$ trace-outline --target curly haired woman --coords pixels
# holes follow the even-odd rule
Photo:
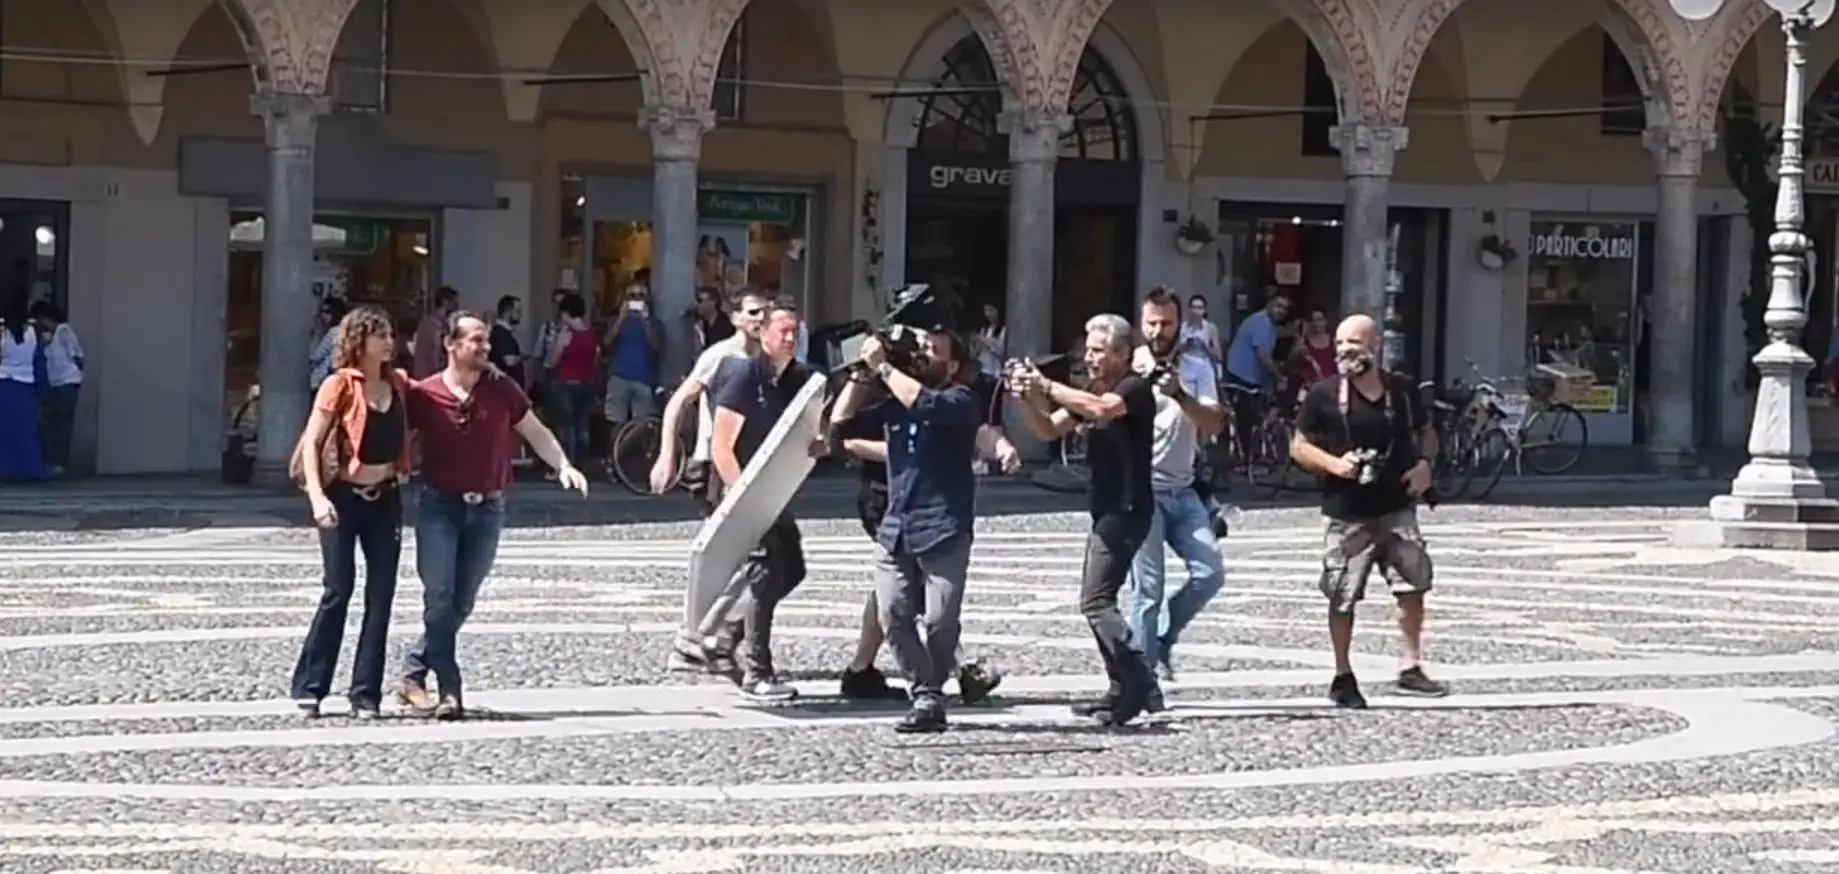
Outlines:
[[[398,485],[410,472],[411,460],[404,400],[408,387],[406,375],[391,365],[396,350],[392,321],[382,310],[367,306],[351,310],[339,323],[333,362],[336,369],[319,388],[311,415],[294,453],[294,472],[309,500],[319,534],[324,564],[324,589],[292,677],[292,695],[304,715],[317,716],[333,680],[350,601],[356,586],[356,553],[362,549],[366,567],[364,609],[349,698],[353,714],[360,718],[374,718],[380,711],[389,622],[397,578],[401,542],[402,502]]]

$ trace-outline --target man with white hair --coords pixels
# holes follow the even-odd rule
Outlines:
[[[1354,315],[1340,323],[1334,338],[1339,376],[1317,382],[1305,396],[1298,413],[1290,455],[1301,466],[1321,476],[1325,540],[1320,589],[1330,602],[1329,623],[1336,672],[1329,693],[1336,707],[1359,709],[1367,707],[1349,662],[1356,604],[1364,597],[1367,579],[1375,568],[1381,569],[1398,604],[1398,620],[1403,643],[1396,689],[1407,696],[1442,697],[1448,687],[1427,677],[1420,664],[1425,595],[1432,587],[1433,568],[1416,518],[1415,503],[1430,489],[1432,466],[1438,450],[1436,432],[1412,383],[1380,368],[1378,327],[1370,316]]]
[[[1155,679],[1141,653],[1131,645],[1131,632],[1119,609],[1118,596],[1134,560],[1149,535],[1155,506],[1151,483],[1156,397],[1150,383],[1131,371],[1133,341],[1131,324],[1119,315],[1099,315],[1087,321],[1083,356],[1090,382],[1085,391],[1047,379],[1029,362],[1018,362],[1011,368],[1010,383],[1032,428],[1042,440],[1054,440],[1074,430],[1083,421],[1091,424],[1087,438],[1092,526],[1086,542],[1079,606],[1094,633],[1109,681],[1107,693],[1094,704],[1076,706],[1075,711],[1109,725],[1123,725],[1144,712],[1156,688]]]

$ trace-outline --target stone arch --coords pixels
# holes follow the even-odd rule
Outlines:
[[[1680,120],[1689,128],[1697,130],[1715,130],[1716,121],[1729,79],[1744,50],[1751,42],[1764,24],[1774,17],[1773,10],[1762,2],[1743,3],[1727,26],[1723,28],[1723,35],[1706,58],[1697,100]],[[1724,16],[1717,16],[1712,21],[1719,21]]]
[[[1142,161],[1160,162],[1166,153],[1166,130],[1165,113],[1155,105],[1152,80],[1126,42],[1117,32],[1101,22],[1093,31],[1085,50],[1095,55],[1115,78],[1124,93],[1139,143],[1136,151]],[[952,15],[928,33],[911,54],[900,78],[907,83],[932,82],[945,72],[945,56],[967,38],[981,38],[966,16]],[[925,102],[914,99],[890,100],[884,143],[900,148],[915,148]],[[1000,60],[993,54],[988,54],[992,70],[1000,74]]]
[[[634,58],[645,67],[644,90],[648,104],[705,111],[712,101],[714,81],[726,41],[747,6],[749,0],[707,0],[694,4],[679,0],[595,0],[625,40]]]
[[[1653,171],[1653,156],[1644,146],[1643,136],[1602,136],[1600,114],[1589,113],[1548,118],[1529,118],[1489,125],[1500,144],[1504,169],[1511,180],[1587,184],[1643,177]],[[1618,49],[1623,45],[1605,21],[1564,28],[1562,37],[1539,54],[1539,61],[1519,75],[1515,84],[1496,79],[1488,84],[1514,99],[1512,106],[1493,110],[1507,112],[1597,105],[1600,98],[1598,70],[1603,57],[1605,34]],[[1645,121],[1649,128],[1665,124],[1665,105],[1658,99],[1646,100]],[[1471,122],[1486,126],[1486,118]]]
[[[252,83],[259,81],[253,71],[226,71],[167,77],[135,76],[137,90],[157,100],[157,113],[148,144],[174,148],[181,137],[192,135],[239,137],[260,136],[260,122],[249,112]],[[177,37],[161,36],[172,41],[170,56],[177,63],[209,63],[234,61],[249,45],[243,28],[248,24],[216,0],[199,3],[199,13],[185,24]]]
[[[217,0],[230,10],[247,47],[251,48],[259,84],[285,93],[324,94],[330,74],[333,54],[344,24],[359,0]],[[239,7],[243,15],[234,14]]]
[[[438,70],[465,74],[465,78],[395,75],[388,82],[390,111],[383,120],[386,127],[398,124],[410,126],[444,125],[457,111],[466,115],[462,123],[498,123],[509,114],[501,78],[501,71],[481,0],[388,0],[390,13],[387,66],[395,71]],[[341,51],[358,32],[359,22],[349,19],[339,42]],[[361,0],[354,15],[370,13],[365,4],[380,0]]]
[[[618,31],[621,27],[590,0],[574,6],[569,20],[559,28],[554,20],[540,20],[516,36],[529,42],[512,46],[501,40],[501,51],[508,48],[531,60],[541,55],[541,62],[527,64],[528,68],[548,70],[551,76],[634,73],[644,67],[643,55],[632,54],[631,40]],[[507,106],[513,118],[532,121],[550,113],[634,115],[640,111],[647,97],[642,82],[587,82],[559,85],[525,85],[522,78],[505,82]],[[559,6],[541,10],[530,9],[539,19],[548,19]],[[501,54],[501,62],[509,64],[510,59]],[[609,50],[616,44],[622,50]]]
[[[1679,60],[1669,24],[1649,0],[1603,0],[1606,11],[1602,25],[1638,73],[1647,103],[1650,123],[1665,122],[1668,108],[1691,90],[1684,64]],[[1387,124],[1402,124],[1416,75],[1430,46],[1449,18],[1470,0],[1410,0],[1392,20],[1381,22],[1380,38],[1397,47],[1381,90],[1384,100],[1376,117]]]

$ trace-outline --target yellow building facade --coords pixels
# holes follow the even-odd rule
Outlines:
[[[0,14],[0,250],[16,267],[2,292],[52,300],[66,308],[91,355],[79,419],[78,455],[104,474],[212,470],[246,387],[262,385],[263,459],[277,461],[306,413],[306,341],[320,294],[382,304],[410,324],[436,286],[455,286],[465,307],[488,310],[505,294],[525,299],[529,333],[557,288],[581,291],[603,309],[643,269],[666,306],[681,308],[699,288],[755,284],[799,299],[814,325],[866,316],[901,282],[934,282],[976,323],[987,304],[1008,319],[1013,350],[1064,349],[1090,314],[1123,310],[1155,283],[1203,297],[1224,332],[1273,292],[1329,314],[1383,308],[1386,248],[1394,228],[1409,368],[1425,375],[1514,374],[1536,360],[1578,360],[1597,373],[1591,439],[1683,452],[1742,433],[1748,405],[1715,403],[1742,374],[1736,296],[1748,280],[1750,231],[1718,141],[1735,94],[1765,120],[1780,117],[1782,41],[1760,1],[1731,2],[1712,22],[1684,22],[1656,0],[1298,0],[227,0],[8,0]],[[1839,41],[1823,36],[1812,51],[1815,78],[1839,58]]]

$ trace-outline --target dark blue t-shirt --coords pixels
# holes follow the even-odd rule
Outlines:
[[[966,386],[956,384],[940,389],[923,389],[910,408],[893,399],[883,404],[888,455],[889,506],[878,537],[882,548],[893,554],[921,554],[956,536],[971,534],[974,523],[976,435],[986,415],[975,393]]]
[[[745,467],[764,444],[765,439],[810,377],[812,371],[794,361],[776,375],[769,359],[762,357],[729,358],[722,362],[710,383],[716,386],[715,407],[740,413],[744,420],[735,445],[735,453],[740,466]]]

